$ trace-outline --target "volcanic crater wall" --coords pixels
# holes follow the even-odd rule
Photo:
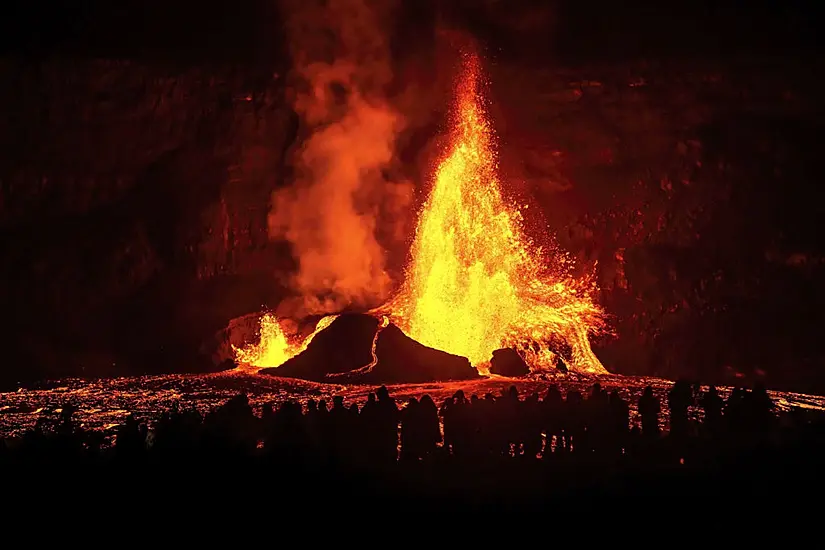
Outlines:
[[[712,63],[630,64],[560,70],[502,62],[491,67],[496,124],[502,141],[501,170],[511,195],[534,200],[527,222],[535,229],[550,227],[585,268],[597,264],[602,298],[618,337],[601,341],[597,352],[612,371],[670,376],[685,374],[736,381],[736,375],[765,376],[770,384],[811,388],[822,382],[817,332],[823,321],[821,209],[821,192],[808,189],[823,176],[816,144],[822,131],[821,88],[807,65],[751,59]],[[296,120],[285,100],[280,68],[245,66],[168,66],[149,62],[65,59],[31,63],[8,57],[0,63],[0,98],[9,108],[0,132],[4,151],[0,165],[0,220],[3,281],[0,302],[6,315],[4,379],[52,375],[104,375],[214,368],[198,361],[198,347],[232,318],[278,303],[285,293],[278,276],[294,267],[287,247],[268,239],[266,218],[273,188],[283,184],[284,155],[296,131]]]
[[[602,302],[611,317],[616,337],[604,339],[596,351],[606,365],[618,372],[703,378],[731,383],[763,378],[770,384],[821,389],[823,353],[816,334],[823,320],[823,240],[815,225],[823,210],[821,178],[825,175],[814,144],[823,130],[823,113],[815,99],[823,86],[806,71],[810,61],[748,57],[710,63],[684,60],[549,71],[528,74],[523,67],[502,67],[493,81],[501,111],[499,129],[508,145],[503,152],[502,167],[516,195],[533,197],[541,207],[530,222],[536,227],[550,226],[563,248],[574,252],[582,266],[597,266]]]
[[[2,229],[3,311],[11,312],[5,352],[29,374],[42,368],[52,374],[108,374],[170,369],[176,360],[191,362],[204,335],[223,327],[227,320],[277,299],[277,272],[291,269],[288,251],[268,239],[266,221],[270,197],[295,130],[295,119],[283,98],[280,76],[271,66],[260,71],[227,66],[178,69],[126,61],[53,61],[34,64],[8,59],[0,62],[0,99],[10,108],[2,132],[0,223]]]

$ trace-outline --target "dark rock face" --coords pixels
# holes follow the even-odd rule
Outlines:
[[[397,326],[391,324],[380,329],[378,320],[368,315],[349,314],[340,316],[328,327],[318,333],[304,351],[279,367],[259,371],[264,374],[323,382],[360,383],[416,383],[449,380],[467,380],[480,376],[467,359],[427,347],[406,336]],[[367,368],[373,361],[372,346],[379,329],[375,350],[377,362],[371,369]]]
[[[284,245],[269,241],[266,227],[269,203],[291,134],[291,114],[273,70],[220,68],[171,70],[128,61],[59,61],[28,64],[7,59],[0,62],[0,97],[15,105],[0,138],[9,145],[0,164],[0,276],[4,282],[0,295],[0,307],[17,319],[4,350],[15,369],[4,369],[0,377],[31,378],[77,375],[102,376],[162,372],[214,370],[215,365],[201,353],[202,343],[231,319],[268,303],[276,303],[284,294],[272,273],[289,271],[292,262]]]
[[[425,346],[406,335],[397,326],[390,324],[380,332],[376,347],[376,354],[378,361],[375,367],[367,376],[365,382],[376,383],[410,383],[451,380],[466,380],[480,377],[478,373],[471,365],[468,359]]]
[[[555,363],[555,368],[559,371],[563,373],[567,373],[568,369],[566,365],[561,358],[557,358],[556,365]]]
[[[519,354],[512,348],[496,349],[492,355],[490,373],[510,377],[515,377],[527,375],[530,371],[529,367]]]

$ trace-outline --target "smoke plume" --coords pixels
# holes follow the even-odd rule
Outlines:
[[[290,306],[292,316],[337,312],[347,307],[370,307],[380,303],[390,294],[392,282],[385,269],[384,250],[376,238],[376,232],[394,234],[385,215],[403,209],[413,195],[407,183],[389,181],[385,175],[395,155],[395,139],[405,126],[405,120],[386,98],[385,91],[392,78],[390,47],[385,29],[391,28],[392,7],[389,3],[366,0],[284,0],[283,6],[294,71],[292,84],[293,106],[301,118],[302,140],[294,156],[295,182],[274,193],[269,220],[270,237],[290,241],[299,266],[292,285],[301,296],[301,304]]]

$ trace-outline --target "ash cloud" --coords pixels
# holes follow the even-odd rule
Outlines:
[[[293,106],[301,118],[300,142],[292,159],[296,180],[274,193],[269,219],[270,238],[289,240],[300,266],[291,283],[301,299],[282,304],[280,313],[290,317],[337,312],[347,308],[368,308],[382,303],[392,290],[392,281],[386,270],[385,251],[375,235],[403,235],[399,213],[408,208],[414,195],[411,183],[392,181],[387,175],[396,155],[396,140],[407,121],[385,95],[393,76],[389,35],[394,8],[391,3],[366,0],[284,0],[282,6],[293,64],[291,88]]]

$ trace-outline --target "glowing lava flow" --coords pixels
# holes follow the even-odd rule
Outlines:
[[[252,367],[256,368],[277,367],[304,350],[309,344],[317,333],[330,325],[338,317],[334,315],[328,316],[321,319],[312,333],[302,341],[290,341],[276,317],[269,313],[265,313],[260,320],[260,341],[256,344],[251,344],[243,348],[232,346],[237,364],[241,365],[241,369]]]
[[[522,232],[520,214],[503,201],[499,185],[492,131],[479,94],[481,70],[478,57],[468,54],[456,90],[451,144],[436,171],[430,195],[421,212],[404,285],[398,295],[380,310],[410,336],[425,345],[468,358],[480,370],[484,371],[494,350],[505,347],[516,347],[535,370],[555,365],[556,354],[545,345],[552,340],[566,349],[564,359],[571,370],[596,374],[607,372],[591,349],[588,336],[604,327],[602,311],[589,296],[594,288],[590,280],[578,280],[569,275],[569,261],[558,253],[542,261],[540,249],[533,247]]]

